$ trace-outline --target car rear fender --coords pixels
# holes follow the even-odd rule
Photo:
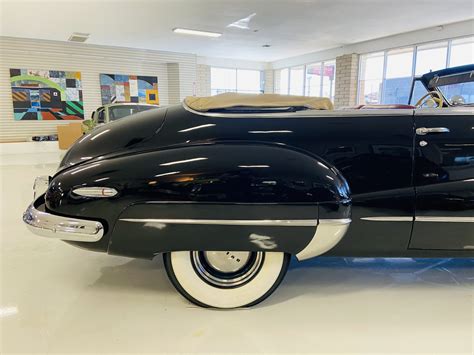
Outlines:
[[[112,254],[149,258],[158,253],[182,250],[219,250],[282,251],[294,254],[303,259],[323,253],[338,242],[349,226],[351,201],[349,188],[346,181],[336,169],[318,157],[277,144],[237,143],[219,143],[180,147],[112,159],[110,169],[116,172],[119,165],[123,189],[122,193],[128,201],[135,200],[120,213],[112,232],[108,251]],[[312,245],[318,230],[325,234],[337,234],[326,241],[321,234],[317,239],[326,245]]]

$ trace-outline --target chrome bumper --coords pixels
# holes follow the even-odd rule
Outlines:
[[[94,221],[60,216],[45,212],[38,209],[39,202],[43,199],[43,195],[42,195],[30,205],[23,215],[23,220],[29,229],[36,234],[45,237],[71,241],[90,242],[96,242],[100,240],[105,232],[103,226],[100,222]]]

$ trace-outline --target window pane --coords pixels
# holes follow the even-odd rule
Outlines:
[[[244,93],[262,93],[261,86],[261,72],[257,70],[249,70],[237,69],[237,92]]]
[[[335,84],[335,65],[336,65],[335,61],[329,61],[323,63],[323,70],[322,77],[323,83],[322,92],[321,96],[331,98],[329,99],[334,100]]]
[[[409,47],[411,48],[406,48],[388,51],[387,58],[386,79],[406,77],[411,77],[412,73],[413,53],[413,48]]]
[[[379,52],[370,54],[362,55],[360,61],[360,70],[359,93],[359,104],[376,104],[380,102],[381,84],[382,84],[384,61],[384,52]]]
[[[316,63],[307,65],[306,70],[306,96],[314,96],[318,97],[321,96],[321,77],[322,63]]]
[[[416,82],[415,80],[415,85],[414,87],[412,99],[409,104],[414,105],[416,104],[421,97],[427,93],[427,90],[421,82],[422,81],[417,80]]]
[[[440,89],[446,98],[452,103],[459,100],[459,96],[462,97],[462,104],[474,104],[474,82],[470,82],[466,82],[457,84],[447,85],[441,86]]]
[[[286,95],[288,94],[289,83],[288,80],[289,69],[287,68],[286,68],[279,71],[279,88],[278,93]]]
[[[129,105],[131,106],[124,105],[120,105],[122,106],[117,106],[109,108],[109,117],[111,121],[128,116],[129,116],[138,112],[140,111],[136,105]]]
[[[236,92],[236,69],[216,68],[211,68],[211,95],[227,92]]]
[[[383,84],[383,95],[381,103],[386,104],[407,104],[412,81],[413,55],[413,48],[406,48],[389,51],[387,55],[386,74],[386,78]]]
[[[453,40],[451,45],[450,66],[451,67],[463,65],[470,64],[474,63],[474,37],[468,37],[470,38],[465,38],[457,40]]]
[[[303,65],[298,67],[294,67],[290,69],[290,94],[293,95],[303,95],[304,79],[304,69]]]
[[[431,71],[435,71],[446,67],[447,48],[447,42],[438,42],[434,43],[425,45],[417,47],[416,64],[415,75],[422,75]]]

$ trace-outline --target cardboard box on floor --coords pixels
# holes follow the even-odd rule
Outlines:
[[[64,150],[69,148],[75,141],[83,135],[82,126],[82,122],[73,122],[66,125],[58,125],[57,127],[59,148]]]

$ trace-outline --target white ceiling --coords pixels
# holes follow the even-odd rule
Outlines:
[[[474,18],[474,2],[469,0],[261,0],[38,0],[0,0],[0,35],[65,41],[74,32],[84,32],[92,34],[86,43],[193,53],[202,56],[264,61],[271,61],[302,54],[341,46],[400,33]],[[174,27],[180,27],[220,32],[224,34],[219,38],[203,38],[172,33]],[[252,14],[256,13],[249,23],[250,29],[226,28],[229,24]],[[261,48],[265,44],[270,44],[271,48]]]

